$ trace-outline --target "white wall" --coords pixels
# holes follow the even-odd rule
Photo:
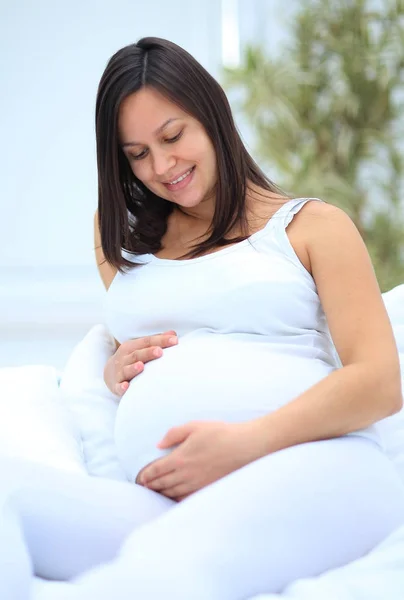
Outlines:
[[[220,59],[220,3],[214,0],[199,2],[185,2],[181,0],[138,2],[131,0],[61,0],[31,0],[8,2],[0,2],[0,69],[2,77],[0,100],[0,130],[3,134],[0,149],[0,266],[40,266],[89,265],[93,263],[92,240],[92,217],[97,201],[94,125],[94,109],[97,85],[109,57],[121,47],[146,35],[166,37],[186,48],[213,74],[217,72]]]

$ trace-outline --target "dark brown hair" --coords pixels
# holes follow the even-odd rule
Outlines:
[[[241,230],[246,232],[245,203],[247,180],[271,192],[279,193],[280,189],[267,178],[248,153],[236,128],[229,103],[223,90],[216,80],[186,51],[170,41],[153,37],[147,37],[117,51],[109,61],[99,83],[96,104],[96,130],[98,177],[98,220],[103,252],[107,261],[121,271],[126,267],[133,267],[133,263],[124,258],[121,253],[123,249],[135,255],[155,253],[161,249],[161,239],[167,229],[167,217],[173,209],[173,204],[150,191],[133,173],[119,143],[118,120],[120,105],[125,98],[146,86],[153,88],[199,121],[205,129],[216,151],[217,173],[215,211],[208,239],[197,245],[187,256],[199,256],[214,248],[246,239],[247,234],[242,237],[230,239],[225,237],[237,223],[241,225]]]

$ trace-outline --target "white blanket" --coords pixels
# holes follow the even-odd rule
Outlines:
[[[366,556],[343,567],[329,571],[318,577],[299,580],[290,585],[280,594],[265,594],[257,596],[249,600],[277,600],[281,598],[287,600],[403,600],[404,596],[404,527],[401,527],[370,553]]]
[[[401,527],[368,555],[343,567],[329,571],[318,577],[299,580],[290,585],[280,594],[262,594],[248,600],[395,600],[403,600],[404,596],[404,527]],[[34,583],[33,594],[33,600],[42,600],[42,591],[48,599],[53,583],[36,578]]]
[[[59,459],[60,467],[81,472],[86,468],[91,475],[122,479],[123,475],[115,452],[113,440],[113,426],[117,405],[116,398],[107,390],[102,378],[102,372],[107,356],[113,352],[113,345],[106,329],[100,325],[91,330],[75,349],[64,372],[60,388],[56,384],[55,371],[39,367],[33,380],[33,367],[23,367],[16,371],[0,369],[0,409],[4,410],[0,417],[0,423],[10,416],[10,398],[15,388],[15,381],[22,381],[24,376],[30,375],[36,386],[24,386],[25,396],[14,395],[12,409],[16,413],[29,407],[38,424],[37,447],[37,460],[42,461],[46,455],[53,464]],[[404,527],[402,527],[366,556],[344,567],[330,571],[318,577],[296,581],[285,589],[282,594],[265,594],[250,600],[273,600],[281,598],[299,600],[404,600]],[[383,421],[380,426],[385,439],[386,451],[395,463],[404,483],[404,411]],[[404,376],[404,284],[383,295],[394,330]],[[28,451],[24,435],[10,441],[10,430],[2,440],[0,428],[0,452],[22,456]],[[41,589],[51,589],[52,583],[36,579],[34,598],[41,600]],[[81,433],[81,447],[77,439],[76,430],[65,416],[66,405]],[[59,412],[52,404],[58,394],[58,403],[62,406]],[[47,385],[42,384],[37,377],[48,377]],[[31,440],[36,432],[30,431]],[[49,441],[44,432],[49,431]],[[55,436],[55,422],[58,428]]]

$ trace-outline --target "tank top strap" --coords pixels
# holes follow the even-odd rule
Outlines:
[[[303,207],[306,203],[313,200],[323,202],[320,198],[306,198],[295,198],[288,201],[273,215],[268,224],[271,225],[271,231],[273,236],[282,244],[286,242],[288,246],[290,245],[287,234],[286,229],[294,217]]]
[[[294,198],[288,201],[284,204],[275,212],[273,216],[267,224],[270,225],[282,231],[284,231],[292,220],[295,214],[297,214],[305,204],[309,201],[314,200],[322,202],[324,201],[320,199],[313,197],[305,197],[301,198]]]
[[[277,210],[268,222],[261,237],[256,241],[256,247],[265,254],[270,254],[275,251],[280,252],[284,258],[293,262],[297,267],[310,281],[310,286],[314,285],[312,277],[300,261],[289,239],[286,229],[293,218],[306,203],[312,200],[323,202],[320,198],[296,198],[288,201]]]

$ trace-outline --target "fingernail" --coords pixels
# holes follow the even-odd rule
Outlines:
[[[170,345],[174,345],[178,343],[178,338],[175,336],[168,338],[168,341]]]
[[[153,356],[157,357],[161,357],[163,353],[162,349],[160,348],[155,348],[153,351]]]

